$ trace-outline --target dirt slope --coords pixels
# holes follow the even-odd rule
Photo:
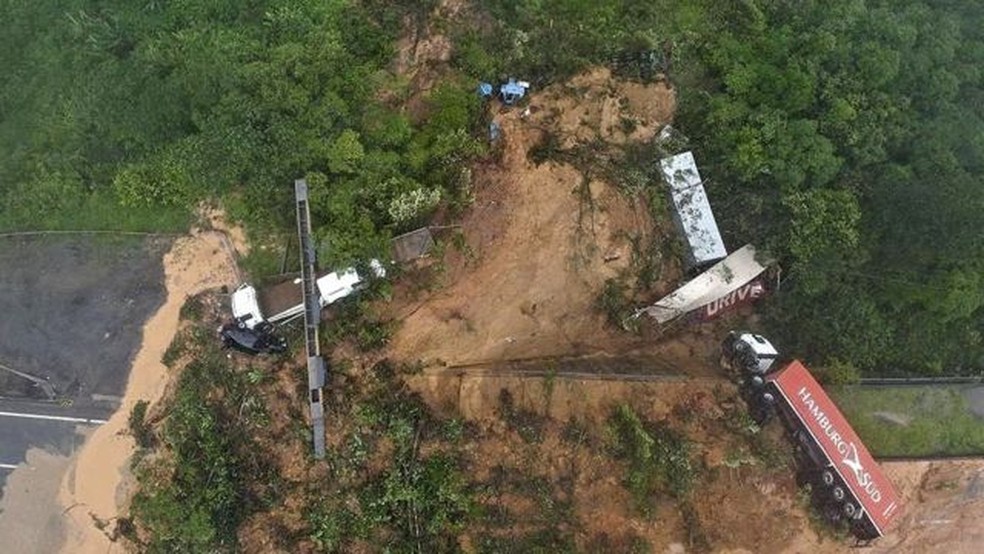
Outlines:
[[[570,83],[532,94],[528,117],[519,109],[492,108],[503,132],[501,161],[476,168],[474,175],[476,202],[461,224],[471,255],[450,257],[446,285],[422,302],[409,299],[399,304],[395,314],[403,322],[390,351],[397,359],[419,359],[428,364],[460,364],[481,360],[545,356],[619,349],[625,339],[604,330],[604,318],[593,308],[605,280],[614,276],[630,262],[629,235],[653,232],[645,207],[599,179],[588,179],[570,164],[547,160],[538,166],[527,158],[530,151],[542,141],[546,133],[553,133],[567,149],[597,140],[636,141],[651,137],[658,127],[670,121],[674,104],[674,92],[662,84],[624,84],[613,80],[607,70],[600,69],[581,76]],[[623,117],[638,122],[630,138],[618,126]]]
[[[907,510],[896,532],[886,537],[878,549],[887,552],[927,552],[934,551],[958,554],[980,552],[984,539],[984,459],[978,460],[934,462],[893,462],[884,464],[885,470],[900,489],[907,504]]]
[[[505,389],[521,404],[548,417],[554,426],[581,420],[602,429],[613,404],[623,401],[647,411],[647,417],[680,420],[679,406],[688,406],[688,395],[705,395],[697,410],[714,414],[720,407],[705,401],[721,383],[715,381],[716,345],[723,328],[707,326],[676,334],[672,340],[653,341],[651,335],[636,337],[607,328],[594,305],[603,284],[630,263],[630,233],[666,233],[652,224],[645,208],[603,180],[587,177],[573,165],[555,161],[533,164],[528,155],[551,133],[562,150],[599,143],[622,145],[646,140],[673,117],[674,93],[663,85],[622,84],[601,68],[532,95],[529,111],[494,108],[494,119],[503,130],[502,160],[475,167],[476,203],[461,223],[468,252],[447,254],[444,281],[430,294],[397,296],[390,308],[402,324],[388,351],[392,358],[434,368],[482,363],[492,370],[477,374],[427,370],[409,383],[434,405],[444,406],[491,430],[502,426],[499,397]],[[712,502],[698,502],[695,517],[712,552],[848,552],[852,543],[810,523],[807,506],[801,501],[791,472],[725,464],[730,437],[713,424],[691,429],[707,472],[698,494]],[[896,462],[884,467],[907,499],[907,511],[898,528],[876,544],[872,552],[976,552],[984,531],[984,462]],[[540,446],[539,459],[553,460],[544,471],[549,474],[565,464],[578,467],[572,495],[586,537],[606,536],[606,530],[630,530],[660,553],[698,550],[680,512],[663,506],[652,520],[637,517],[609,459],[565,448],[547,438]],[[707,381],[638,383],[531,378],[495,374],[496,361],[558,356],[639,353],[653,354],[682,374],[711,378]],[[516,456],[523,446],[501,437],[480,443],[474,461],[480,473]],[[604,547],[630,548],[617,532]],[[679,273],[671,266],[664,274],[668,286]],[[514,498],[505,502],[520,505],[530,499]]]

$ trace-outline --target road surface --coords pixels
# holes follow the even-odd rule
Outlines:
[[[28,449],[36,448],[59,457],[69,457],[81,443],[80,433],[108,419],[117,406],[126,384],[131,359],[139,347],[143,323],[164,301],[162,256],[170,241],[156,238],[76,237],[56,237],[0,238],[0,363],[6,369],[0,369],[0,501],[8,475],[19,466],[24,466]]]

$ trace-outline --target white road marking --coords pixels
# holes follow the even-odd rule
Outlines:
[[[84,418],[38,414],[24,413],[6,412],[0,411],[0,417],[10,417],[30,419],[34,419],[80,423],[91,424],[103,424],[107,422],[107,420],[91,418]]]
[[[0,469],[6,469],[13,470],[18,468],[19,466],[15,464],[4,464],[0,463]]]
[[[91,394],[91,400],[98,402],[104,402],[121,403],[122,397],[114,395]]]

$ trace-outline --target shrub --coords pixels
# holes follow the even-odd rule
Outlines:
[[[148,402],[144,400],[140,400],[134,406],[130,414],[128,423],[131,435],[133,436],[138,447],[143,448],[148,448],[153,446],[154,440],[152,430],[145,420]]]
[[[691,444],[684,436],[662,424],[647,424],[640,420],[637,414],[628,405],[620,404],[615,409],[610,419],[615,455],[628,462],[625,482],[639,509],[650,514],[652,497],[658,492],[664,491],[676,498],[687,498],[696,478],[696,470],[691,459]]]
[[[638,320],[634,316],[633,304],[626,285],[622,280],[609,278],[605,282],[602,290],[596,302],[596,308],[605,315],[608,324],[625,330],[634,332],[638,330]]]

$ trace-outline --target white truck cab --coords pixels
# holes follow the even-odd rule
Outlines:
[[[330,273],[318,279],[316,285],[321,297],[321,303],[323,307],[352,294],[366,284],[353,266],[339,271]],[[385,277],[386,273],[385,269],[378,260],[374,259],[370,261],[370,269],[377,278]]]
[[[734,369],[743,370],[755,375],[765,375],[772,368],[779,356],[777,349],[764,337],[757,334],[746,332],[741,333],[730,332],[723,346],[723,353],[726,359]]]
[[[297,278],[259,291],[247,282],[241,285],[231,294],[231,308],[234,319],[250,330],[262,323],[281,324],[303,315],[304,311],[303,296],[301,289],[301,280]],[[316,280],[316,285],[320,298],[320,304],[322,308],[354,293],[365,285],[365,281],[353,266],[324,275]],[[385,266],[378,260],[374,259],[368,264],[374,276],[381,278],[386,276]]]

